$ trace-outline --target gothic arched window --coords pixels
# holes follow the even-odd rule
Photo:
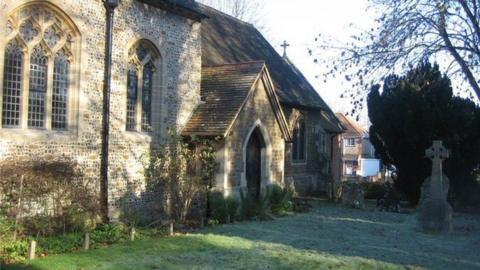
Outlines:
[[[129,50],[129,58],[130,64],[127,76],[127,106],[126,129],[130,131],[139,131],[148,132],[152,131],[152,102],[153,92],[158,81],[157,76],[160,56],[155,46],[148,41],[144,40],[140,40]]]
[[[5,53],[3,71],[3,82],[1,91],[2,103],[1,123],[3,128],[26,128],[62,130],[68,129],[70,90],[71,65],[75,49],[76,31],[72,24],[62,19],[62,15],[50,7],[48,3],[38,3],[20,8],[8,16]]]
[[[306,160],[306,130],[305,121],[301,117],[296,123],[293,130],[292,152],[292,161],[297,162],[301,162]]]

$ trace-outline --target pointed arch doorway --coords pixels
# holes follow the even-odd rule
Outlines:
[[[265,152],[266,144],[261,132],[257,126],[251,134],[246,147],[246,153],[245,168],[247,187],[248,194],[258,199],[260,196],[262,184],[262,168],[265,163],[264,159],[265,157]]]

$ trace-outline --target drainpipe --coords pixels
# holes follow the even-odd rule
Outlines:
[[[108,205],[108,185],[109,181],[108,177],[109,159],[109,136],[110,114],[110,102],[112,58],[112,39],[114,12],[119,3],[119,0],[104,0],[104,4],[106,11],[106,21],[105,44],[105,61],[103,99],[103,108],[102,131],[101,163],[101,199],[104,221],[109,222]]]

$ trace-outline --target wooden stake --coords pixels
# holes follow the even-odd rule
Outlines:
[[[174,236],[174,224],[172,223],[170,223],[170,233],[169,231],[170,236]]]
[[[136,231],[135,227],[132,227],[130,230],[130,241],[134,241],[136,236]]]
[[[28,252],[29,253],[28,256],[29,260],[34,260],[35,258],[36,242],[37,241],[32,240],[30,243],[29,249]]]
[[[84,239],[84,243],[83,248],[85,250],[89,250],[90,244],[90,238],[89,233],[85,233]]]
[[[18,231],[17,229],[19,221],[19,219],[21,215],[21,204],[23,193],[23,187],[24,179],[24,175],[21,175],[20,181],[19,196],[17,204],[17,211],[15,216],[14,229],[13,240],[15,241],[17,238]]]

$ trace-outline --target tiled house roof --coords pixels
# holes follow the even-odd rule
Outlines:
[[[265,84],[269,83],[269,76],[264,62],[261,61],[213,66],[203,66],[202,71],[201,94],[202,103],[197,107],[182,133],[186,135],[219,136],[226,136],[245,103],[248,98],[255,89],[257,80],[264,79]],[[273,108],[286,139],[289,137],[289,132],[286,126],[286,122],[280,108],[280,105],[273,88],[269,90],[267,84],[267,93]]]
[[[265,61],[271,75],[272,80],[281,103],[297,107],[302,107],[308,109],[313,109],[330,110],[327,105],[304,77],[296,70],[292,66],[286,59],[282,58],[262,35],[253,25],[246,23],[207,6],[199,4],[199,10],[209,18],[202,21],[202,60],[203,64],[208,66],[232,63],[239,63],[253,61]]]
[[[341,113],[336,113],[337,118],[340,120],[341,124],[345,127],[345,132],[344,130],[343,136],[350,137],[362,137],[366,134],[366,130],[360,126],[354,121],[343,114]]]

